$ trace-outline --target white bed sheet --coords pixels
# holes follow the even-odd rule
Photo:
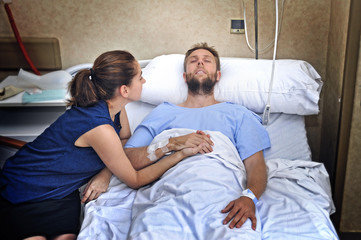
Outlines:
[[[330,220],[329,215],[334,212],[334,206],[332,201],[328,176],[323,164],[311,162],[311,155],[307,140],[303,116],[280,114],[271,114],[271,121],[267,127],[273,147],[265,152],[265,156],[269,174],[267,189],[260,199],[257,209],[261,224],[262,239],[338,239],[336,232]],[[137,192],[127,187],[114,176],[112,176],[110,189],[96,200],[86,204],[84,208],[85,216],[78,239],[127,239],[131,219],[131,207]],[[155,106],[146,103],[136,102],[128,104],[127,111],[132,131]]]
[[[323,164],[310,161],[304,161],[300,160],[290,161],[286,159],[272,159],[266,162],[268,171],[268,180],[267,187],[260,199],[257,209],[261,217],[262,229],[262,239],[282,239],[303,240],[307,239],[311,240],[320,239],[329,240],[338,239],[336,231],[329,217],[329,215],[335,212],[335,208],[331,196],[331,191],[328,174]]]

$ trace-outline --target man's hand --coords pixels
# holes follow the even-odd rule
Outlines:
[[[252,223],[252,229],[255,230],[256,228],[256,224],[257,220],[255,214],[255,206],[253,201],[249,197],[245,197],[243,196],[239,198],[230,202],[230,203],[220,212],[225,213],[229,212],[226,218],[224,219],[223,224],[228,224],[231,220],[233,221],[229,224],[229,228],[233,229],[234,227],[239,228],[245,223],[249,217]]]
[[[226,218],[224,219],[223,224],[228,224],[232,219],[232,221],[229,225],[230,229],[235,227],[239,228],[245,223],[248,218],[250,218],[252,225],[252,229],[255,230],[257,221],[255,215],[255,205],[252,199],[245,196],[243,196],[231,202],[220,212],[225,213],[229,212]],[[267,182],[267,172],[266,167],[263,156],[263,152],[260,151],[250,156],[243,161],[244,163],[247,174],[247,188],[251,189],[257,198],[259,198],[265,190]]]
[[[208,153],[214,150],[210,147],[214,145],[214,144],[211,140],[209,134],[205,134],[203,131],[199,130],[195,131],[197,132],[181,136],[172,138],[170,138],[169,143],[170,146],[167,148],[172,150],[173,151],[177,151],[181,150],[185,148],[193,148],[198,146],[202,144],[203,143],[204,145],[201,153]]]

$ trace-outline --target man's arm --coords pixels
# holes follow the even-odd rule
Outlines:
[[[267,170],[262,151],[260,151],[255,154],[244,160],[244,163],[247,174],[247,188],[248,188],[254,193],[257,198],[258,199],[259,199],[265,190],[267,183]]]
[[[241,196],[241,197],[237,199],[230,202],[222,211],[223,214],[229,212],[226,218],[224,219],[223,224],[227,224],[231,221],[229,225],[230,229],[235,227],[240,228],[249,217],[252,222],[252,229],[255,230],[256,226],[255,205],[251,198],[245,196]],[[244,160],[244,164],[246,169],[247,175],[247,188],[251,190],[258,200],[263,193],[266,187],[267,183],[267,172],[262,150]]]
[[[132,164],[135,169],[138,170],[143,168],[153,163],[157,160],[163,157],[166,153],[174,151],[179,151],[185,148],[194,147],[198,146],[202,144],[204,145],[200,153],[208,153],[214,150],[212,148],[213,143],[210,138],[210,136],[206,134],[202,131],[199,130],[194,133],[187,134],[182,136],[169,138],[169,142],[165,145],[167,151],[162,150],[162,148],[157,148],[154,152],[154,158],[152,162],[148,156],[151,154],[147,152],[148,146],[141,147],[137,148],[125,148],[125,152]]]

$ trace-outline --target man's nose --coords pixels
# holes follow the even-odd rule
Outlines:
[[[202,60],[199,60],[198,63],[198,65],[204,65]]]

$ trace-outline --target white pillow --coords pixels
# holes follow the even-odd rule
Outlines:
[[[215,98],[219,101],[226,101],[240,104],[257,113],[262,113],[267,101],[272,68],[272,60],[260,60],[240,58],[220,58],[221,64],[221,77],[219,82],[215,87]],[[314,68],[307,62],[299,60],[276,60],[274,77],[271,98],[271,112],[275,113],[280,112],[291,114],[306,115],[317,114],[319,111],[318,105],[319,97],[322,86],[321,78]],[[151,60],[147,66],[143,69],[143,76],[147,81],[143,86],[141,101],[156,105],[166,101],[176,104],[184,102],[187,96],[187,86],[183,79],[183,67],[184,55],[180,54],[173,54],[159,56]]]

